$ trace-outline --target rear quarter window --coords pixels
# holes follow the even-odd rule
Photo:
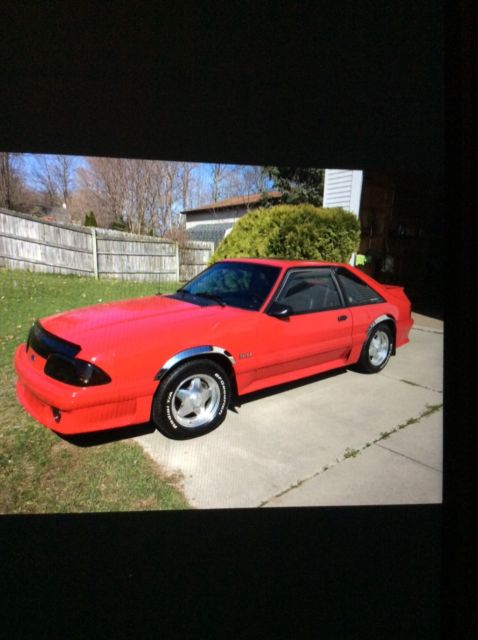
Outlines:
[[[337,279],[342,289],[347,304],[352,305],[360,305],[380,303],[386,301],[378,293],[354,274],[344,269],[339,269],[336,274]]]

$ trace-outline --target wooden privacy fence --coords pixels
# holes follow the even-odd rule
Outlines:
[[[34,217],[0,208],[0,264],[8,268],[56,273],[135,280],[166,281],[183,281],[191,278],[204,269],[213,251],[214,245],[210,242],[189,241],[182,246],[168,240],[97,228],[90,228],[39,220]]]

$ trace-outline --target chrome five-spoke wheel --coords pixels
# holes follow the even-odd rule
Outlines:
[[[374,367],[378,367],[382,365],[388,357],[390,346],[390,342],[388,334],[383,330],[377,330],[373,335],[369,345],[368,353],[370,362]]]
[[[160,383],[153,402],[152,413],[152,420],[163,434],[171,438],[178,439],[192,438],[204,434],[217,428],[225,419],[231,394],[231,381],[221,364],[211,359],[201,359],[197,358],[183,363],[174,368]]]
[[[218,382],[212,376],[204,374],[190,376],[183,380],[178,386],[173,394],[171,405],[171,411],[174,418],[180,425],[186,428],[194,428],[203,426],[210,423],[216,416],[219,408],[221,396]]]
[[[362,352],[357,366],[365,373],[377,373],[385,367],[392,353],[394,336],[393,329],[389,323],[382,322],[373,327],[362,349]]]

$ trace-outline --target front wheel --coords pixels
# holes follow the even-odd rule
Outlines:
[[[393,344],[393,334],[388,324],[381,323],[372,329],[371,333],[364,345],[358,365],[361,370],[367,373],[376,373],[382,370],[387,364],[392,352]]]
[[[153,402],[152,413],[153,422],[164,435],[174,439],[183,439],[192,438],[210,432],[219,426],[225,419],[231,394],[229,378],[220,366],[209,360],[194,360],[180,365],[162,380]]]

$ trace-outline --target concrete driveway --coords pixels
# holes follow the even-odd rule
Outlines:
[[[381,374],[367,375],[346,369],[245,397],[236,413],[229,411],[226,421],[215,431],[203,437],[187,441],[171,441],[157,432],[138,437],[138,441],[152,458],[168,471],[181,474],[185,495],[193,507],[204,508],[440,503],[442,494],[443,330],[440,322],[416,316],[410,343],[400,349]]]

